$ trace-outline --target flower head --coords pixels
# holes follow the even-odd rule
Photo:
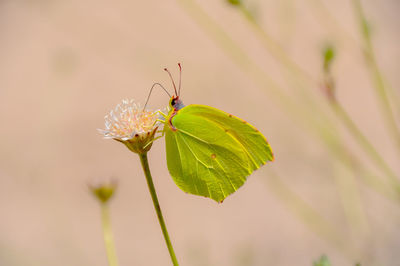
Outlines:
[[[105,116],[105,130],[98,130],[107,139],[114,139],[123,143],[132,151],[138,153],[147,152],[150,148],[159,124],[157,120],[159,117],[158,111],[145,110],[138,105],[132,100],[123,100],[122,103],[117,105],[114,110],[111,110],[109,114]]]

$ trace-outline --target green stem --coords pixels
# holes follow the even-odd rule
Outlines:
[[[371,143],[359,129],[347,113],[339,103],[335,101],[331,102],[331,106],[337,115],[344,123],[350,131],[360,146],[363,147],[366,152],[370,157],[374,161],[378,164],[380,168],[384,171],[386,175],[390,180],[391,184],[395,187],[398,192],[400,192],[400,181],[396,175],[386,162],[381,156]]]
[[[148,162],[147,153],[141,153],[143,154],[139,154],[143,170],[145,174],[148,186],[157,215],[162,232],[164,236],[165,241],[168,248],[171,259],[174,266],[175,266],[179,265],[168,233],[162,213],[158,199],[155,189],[150,170]]]
[[[353,236],[365,241],[370,235],[370,228],[369,221],[366,215],[365,207],[361,198],[360,191],[357,180],[353,174],[348,170],[344,168],[340,165],[334,162],[333,167],[333,176],[337,189],[348,224]]]
[[[397,125],[395,117],[391,109],[390,103],[386,86],[384,81],[383,76],[378,66],[375,55],[371,39],[370,29],[366,18],[363,11],[361,4],[359,0],[353,0],[354,9],[357,16],[359,20],[360,28],[362,32],[362,36],[364,40],[364,54],[374,82],[376,92],[379,98],[382,111],[385,118],[386,125],[392,136],[395,141],[399,152],[400,150],[400,131]]]
[[[115,248],[111,226],[109,210],[107,203],[102,203],[101,205],[102,221],[103,233],[106,250],[109,266],[118,266],[118,262],[116,253]]]
[[[307,0],[310,2],[310,6],[316,11],[312,12],[316,20],[320,23],[324,24],[327,29],[333,34],[336,35],[336,42],[342,42],[348,40],[349,44],[355,47],[359,47],[359,42],[352,36],[346,28],[342,26],[340,22],[335,17],[323,1],[319,0]]]
[[[289,210],[303,222],[309,229],[328,242],[332,244],[348,258],[354,258],[356,252],[340,233],[338,230],[333,227],[329,221],[325,219],[322,215],[311,206],[299,195],[294,191],[275,173],[271,170],[269,170],[268,177],[263,179],[268,184],[267,187],[286,205]]]
[[[273,39],[257,22],[252,13],[242,4],[238,6],[238,7],[242,14],[247,20],[262,42],[262,43],[270,53],[278,61],[294,73],[298,78],[302,78],[307,79],[311,81],[315,81],[314,80],[313,76],[309,73],[293,60],[289,58],[289,57],[280,44]]]
[[[259,25],[253,16],[245,6],[242,4],[237,7],[250,24],[262,41],[267,50],[284,66],[299,77],[306,81],[310,86],[314,86],[315,82],[310,74],[308,73],[292,60],[288,56],[281,46]],[[387,176],[390,180],[392,185],[394,185],[398,192],[400,192],[400,183],[395,174],[382,157],[368,140],[362,133],[361,131],[351,119],[339,102],[335,101],[332,105],[336,115],[338,116],[357,141],[357,143],[361,146],[371,159],[377,163],[377,164]],[[312,99],[307,99],[310,106],[313,106],[313,110],[319,108]],[[327,116],[321,108],[318,112],[322,117]],[[379,75],[380,84],[384,84],[380,75]],[[304,90],[302,85],[296,87]],[[377,73],[379,74],[379,70],[376,66]],[[304,91],[304,97],[307,93]],[[325,120],[326,123],[329,120]],[[385,94],[385,99],[387,99]]]

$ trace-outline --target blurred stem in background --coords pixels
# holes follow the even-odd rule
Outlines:
[[[282,201],[291,212],[297,217],[312,231],[329,243],[330,243],[338,250],[342,252],[345,256],[351,260],[356,256],[356,252],[334,227],[332,227],[331,223],[322,216],[297,194],[289,188],[273,170],[269,169],[268,178],[263,179],[266,183],[268,188]]]
[[[273,56],[278,63],[285,67],[289,74],[291,79],[296,80],[296,92],[301,92],[302,101],[310,108],[308,109],[319,110],[313,114],[315,114],[321,117],[323,121],[330,121],[326,118],[328,116],[321,105],[323,102],[315,98],[306,87],[311,88],[316,87],[317,82],[311,74],[292,59],[290,57],[279,43],[270,36],[261,26],[256,19],[253,14],[243,3],[243,1],[239,1],[233,5],[236,6],[240,13],[246,20],[255,34],[259,39],[261,43],[269,54]]]
[[[340,40],[347,40],[355,47],[359,47],[359,41],[354,38],[346,29],[345,27],[341,26],[341,25],[332,14],[326,6],[323,1],[319,0],[308,0],[310,4],[310,5],[314,10],[313,14],[314,14],[318,22],[324,24],[327,29],[332,33],[336,35]]]
[[[109,266],[118,266],[118,261],[116,253],[115,247],[112,230],[110,216],[108,203],[114,194],[116,189],[116,183],[110,183],[108,184],[102,184],[95,186],[89,186],[92,192],[99,202],[101,206],[101,215],[103,234]]]
[[[273,98],[277,105],[298,123],[318,136],[329,149],[330,152],[339,160],[351,169],[355,169],[346,158],[351,157],[356,166],[362,170],[362,163],[357,161],[355,156],[342,156],[345,149],[347,154],[351,154],[347,147],[342,145],[336,133],[336,129],[332,125],[329,119],[324,119],[322,124],[315,115],[315,110],[306,109],[300,106],[298,102],[292,100],[277,83],[270,78],[262,69],[251,60],[248,56],[229,36],[219,25],[192,0],[178,0],[178,2],[196,23],[202,28],[221,46],[223,51],[247,74],[260,86],[268,89],[268,97]],[[374,186],[379,183],[379,180],[367,183],[373,189],[389,199],[394,199],[391,195],[386,194],[387,190]],[[239,0],[230,0],[231,4],[233,1],[236,6],[242,4]],[[377,177],[373,175],[369,175],[369,179]]]
[[[362,200],[361,201],[360,193],[357,182],[351,173],[349,173],[339,165],[335,164],[336,173],[332,176],[334,176],[336,184],[348,222],[352,225],[353,231],[357,233],[356,237],[365,241],[370,234],[369,225]],[[335,85],[335,81],[331,73],[331,67],[335,57],[335,51],[332,45],[327,45],[323,51],[322,58],[323,56],[323,70],[324,76],[323,89],[331,107],[336,103],[339,108],[343,108],[336,102]],[[352,158],[348,157],[348,161],[351,162]],[[360,131],[355,131],[361,134],[361,138],[363,136]],[[345,157],[346,156],[345,151],[343,151]],[[350,118],[347,120],[352,122]]]
[[[313,262],[313,266],[332,266],[330,262],[330,261],[326,255],[322,255],[318,260]]]
[[[235,4],[240,12],[246,19],[249,23],[252,28],[261,41],[265,48],[270,52],[272,56],[274,56],[276,60],[289,69],[297,78],[302,79],[307,79],[313,81],[314,77],[290,58],[285,51],[278,42],[273,39],[258,23],[253,14],[243,3],[241,0],[238,4]]]
[[[102,218],[102,222],[104,238],[106,249],[109,265],[110,266],[118,266],[118,263],[113,236],[111,225],[109,210],[109,208],[107,204],[102,204],[101,206]]]
[[[278,29],[279,35],[279,41],[284,48],[288,48],[293,43],[294,39],[294,34],[296,23],[297,17],[297,13],[295,8],[295,4],[296,0],[282,0],[278,2],[278,9],[277,13],[279,22],[277,22]]]
[[[386,86],[388,92],[392,97],[392,101],[393,106],[397,107],[397,112],[400,117],[400,99],[399,95],[387,82],[385,83],[380,70],[376,61],[370,35],[370,24],[366,19],[362,7],[360,0],[352,0],[353,7],[357,17],[358,21],[357,21],[360,26],[359,28],[364,35],[364,31],[368,29],[368,35],[366,39],[363,35],[364,42],[364,43],[369,42],[367,43],[371,44],[369,53],[372,53],[375,62],[372,66],[370,63],[371,74],[374,70],[373,76],[375,76],[376,81],[380,79],[384,87]],[[318,21],[325,24],[326,28],[328,28],[332,34],[340,34],[343,38],[351,41],[354,47],[360,47],[363,52],[365,57],[369,60],[365,50],[365,43],[364,47],[359,41],[354,39],[352,35],[348,33],[344,27],[342,27],[329,10],[321,0],[309,0],[312,6],[315,10],[314,14],[318,17]],[[378,79],[376,79],[376,74],[378,74]],[[374,69],[378,69],[377,73]]]
[[[371,33],[370,26],[364,14],[363,9],[359,0],[352,0],[355,14],[356,14],[359,24],[360,29],[364,44],[363,46],[363,50],[365,58],[372,76],[377,95],[380,101],[380,106],[384,115],[387,128],[391,134],[395,141],[397,146],[397,149],[400,153],[400,133],[395,117],[391,108],[391,104],[389,99],[387,90],[383,76],[377,62],[372,43],[371,38]],[[396,96],[394,99],[394,103],[400,106],[400,103]]]
[[[328,45],[323,52],[323,56],[324,90],[327,97],[330,105],[335,113],[341,120],[346,126],[357,142],[364,150],[375,163],[380,167],[387,177],[390,183],[389,186],[394,188],[400,196],[400,181],[397,177],[395,173],[390,167],[379,153],[368,139],[356,125],[349,115],[342,106],[337,100],[335,91],[336,91],[334,78],[331,72],[331,66],[335,58],[335,51],[332,45]]]
[[[335,114],[350,132],[358,144],[370,158],[373,162],[377,164],[390,181],[390,184],[400,193],[400,181],[394,172],[385,161],[353,121],[349,115],[338,101],[337,101],[332,89],[332,94],[328,96],[332,108]],[[274,40],[269,35],[258,23],[250,11],[249,11],[241,1],[234,4],[236,5],[254,30],[266,49],[273,56],[285,67],[299,78],[307,82],[309,87],[318,87],[318,84],[308,72],[302,68],[288,56],[282,47]],[[334,56],[334,50],[328,50],[324,53],[331,52],[332,58],[325,57],[324,68],[325,73],[330,70],[330,65]],[[317,104],[313,104],[312,109],[321,109],[317,112],[327,118],[329,117],[325,114],[324,115],[322,108],[318,108]],[[379,70],[376,70],[380,78]],[[306,90],[302,94],[307,95]],[[304,88],[301,86],[297,86],[297,88]],[[328,77],[331,75],[325,75]]]
[[[351,172],[337,163],[333,167],[335,168],[332,175],[334,177],[336,185],[342,204],[347,221],[351,228],[350,232],[350,236],[364,242],[366,241],[371,242],[370,233],[370,227],[368,219],[365,210],[365,206],[362,201],[361,196],[360,190],[356,180]]]
[[[237,3],[239,4],[235,4],[241,13],[247,20],[254,31],[261,41],[264,46],[280,63],[286,67],[291,71],[299,78],[303,79],[305,78],[309,80],[313,80],[312,75],[302,68],[288,56],[284,49],[280,45],[280,44],[273,39],[258,23],[254,16],[245,6],[242,2]]]

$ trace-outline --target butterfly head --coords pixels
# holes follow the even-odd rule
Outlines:
[[[177,91],[177,89],[173,78],[171,74],[167,68],[163,69],[169,74],[174,90],[175,94],[172,96],[169,102],[169,107],[172,109],[179,110],[183,108],[184,106],[183,102],[180,99],[181,78],[182,68],[180,62],[178,64],[180,72],[179,81],[179,86]]]
[[[178,110],[184,107],[184,106],[183,102],[179,99],[180,97],[181,80],[182,68],[180,63],[178,63],[180,75],[179,78],[179,85],[178,90],[175,84],[175,82],[170,72],[167,68],[163,68],[168,74],[172,82],[172,83],[174,90],[174,94],[171,95],[160,83],[154,83],[151,88],[147,97],[146,103],[145,104],[143,109],[144,111],[150,98],[150,96],[153,90],[156,85],[160,86],[168,95],[170,98],[169,105],[170,109]]]
[[[182,101],[183,100],[180,100],[179,96],[172,96],[169,102],[169,105],[171,109],[179,110],[183,108],[185,106]]]

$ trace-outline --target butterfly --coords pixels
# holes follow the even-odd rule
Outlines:
[[[218,202],[222,201],[241,187],[251,173],[269,161],[274,161],[274,156],[272,150],[264,135],[249,123],[235,116],[215,108],[206,105],[192,104],[185,106],[180,97],[181,76],[179,80],[179,90],[177,91],[172,75],[168,70],[164,69],[170,75],[175,92],[170,98],[168,114],[164,115],[164,124],[163,133],[165,137],[167,164],[169,172],[177,186],[185,192],[210,198]],[[180,77],[182,69],[179,63]]]

